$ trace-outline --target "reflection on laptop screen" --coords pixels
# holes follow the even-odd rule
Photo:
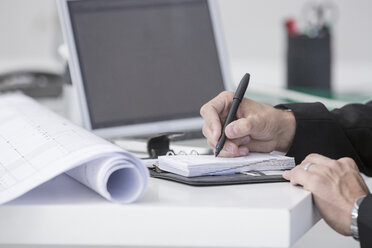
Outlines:
[[[199,109],[206,102],[225,89],[224,85],[207,0],[93,0],[89,1],[70,1],[68,5],[82,77],[83,84],[88,106],[92,129],[186,118],[199,116]]]

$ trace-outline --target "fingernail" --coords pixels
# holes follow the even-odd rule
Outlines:
[[[225,130],[226,133],[228,137],[235,137],[237,133],[237,129],[235,125],[232,124],[228,126]]]
[[[243,137],[241,141],[243,145],[245,145],[249,143],[251,139],[250,140],[250,136],[246,136],[244,137]]]
[[[248,150],[244,148],[240,148],[242,149],[239,148],[239,154],[242,156],[244,156],[248,155]]]
[[[230,153],[233,154],[234,154],[234,147],[230,144],[228,144],[225,146],[225,150]]]
[[[232,133],[235,135],[237,135],[238,132],[237,127],[236,125],[232,125]]]

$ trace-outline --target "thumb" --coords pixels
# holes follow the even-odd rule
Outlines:
[[[247,136],[251,134],[253,129],[253,121],[247,118],[242,118],[240,119],[239,119],[230,123],[225,129],[225,133],[228,138],[231,139],[241,138]]]

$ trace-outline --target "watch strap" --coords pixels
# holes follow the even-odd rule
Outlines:
[[[359,207],[366,196],[367,195],[365,195],[356,199],[352,208],[351,215],[351,227],[350,225],[351,230],[351,234],[355,240],[359,240],[359,236],[358,223],[358,217]]]

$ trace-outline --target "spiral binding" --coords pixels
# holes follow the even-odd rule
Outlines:
[[[166,156],[170,156],[185,155],[199,155],[199,153],[195,150],[191,150],[189,154],[188,154],[184,151],[180,151],[177,153],[176,153],[173,151],[168,151],[166,154]]]
[[[179,151],[181,152],[176,153],[172,150],[170,151],[168,151],[165,156],[170,156],[185,155],[190,155],[197,156],[200,154],[195,150],[191,150],[189,154],[188,154],[184,151]],[[160,173],[167,172],[162,170],[159,167],[159,166],[158,162],[156,162],[152,164],[152,169],[157,172]]]

